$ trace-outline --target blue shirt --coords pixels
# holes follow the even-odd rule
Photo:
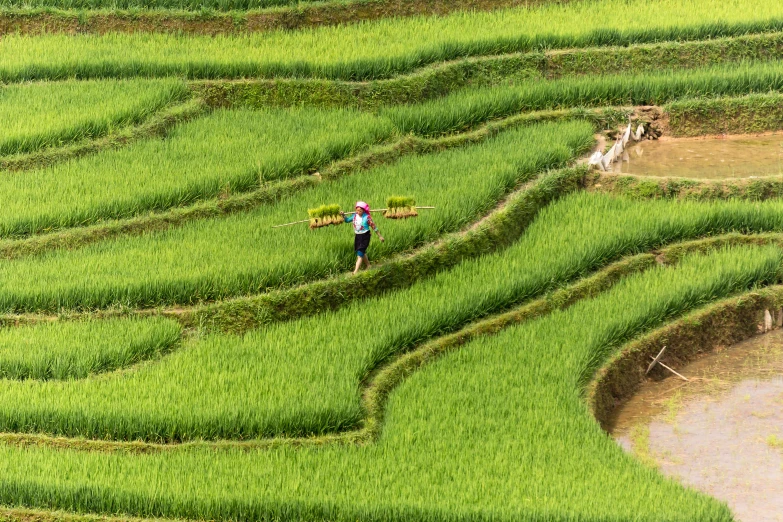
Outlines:
[[[364,234],[369,232],[371,225],[374,225],[371,220],[370,216],[366,212],[363,216],[359,216],[357,212],[356,214],[350,215],[346,215],[344,218],[346,223],[349,222],[353,222],[354,230],[356,234]]]

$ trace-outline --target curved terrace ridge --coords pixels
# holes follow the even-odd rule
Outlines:
[[[47,445],[88,450],[144,452],[205,447],[220,449],[254,449],[276,447],[282,444],[292,446],[354,443],[365,444],[374,441],[380,434],[385,411],[385,401],[392,390],[414,371],[438,357],[481,336],[495,334],[508,327],[543,316],[555,310],[564,310],[580,300],[590,298],[608,290],[621,279],[649,269],[658,264],[675,265],[691,252],[705,253],[732,245],[783,245],[783,236],[779,234],[751,235],[732,234],[724,236],[670,245],[651,254],[633,256],[611,264],[592,275],[544,297],[525,304],[515,309],[470,325],[454,333],[433,340],[402,354],[372,371],[363,385],[362,408],[366,415],[361,428],[341,433],[312,437],[293,438],[279,437],[242,441],[187,441],[177,444],[163,444],[140,441],[130,442],[61,437],[35,434],[1,434],[0,440],[17,445]],[[107,321],[119,321],[110,317]]]
[[[416,400],[417,387],[426,386],[427,396],[437,393],[438,383],[449,388],[454,384],[446,376],[455,363],[461,374],[463,364],[476,365],[475,369],[484,375],[482,367],[495,375],[495,379],[516,374],[507,372],[495,373],[500,369],[491,363],[496,356],[509,363],[526,364],[537,351],[526,341],[552,325],[568,327],[564,334],[572,335],[571,327],[584,327],[587,311],[625,310],[626,315],[616,315],[600,337],[592,339],[591,348],[598,350],[597,354],[609,355],[601,346],[616,346],[662,322],[679,316],[702,303],[740,292],[756,284],[768,284],[775,281],[780,269],[781,253],[779,248],[736,248],[722,250],[712,255],[689,255],[675,268],[655,268],[630,277],[598,297],[576,304],[573,311],[567,310],[512,328],[496,336],[481,338],[472,342],[469,350],[461,350],[429,367],[426,375],[419,373],[407,380],[404,388],[394,392],[391,397],[394,413],[384,428],[383,447],[374,444],[356,448],[371,461],[384,452],[395,451],[395,439],[406,434],[399,432],[409,418],[415,425],[430,418],[429,410],[414,409],[409,415],[400,409],[408,400]],[[352,458],[343,446],[314,448],[298,447],[291,452],[284,447],[270,447],[267,451],[243,453],[244,457],[255,461],[254,470],[281,459],[297,469],[311,460],[319,461],[335,452],[347,454],[346,458]],[[557,363],[566,363],[566,371],[570,378],[567,385],[556,385],[563,393],[562,399],[578,405],[582,401],[577,384],[581,372],[593,365],[592,351],[565,356],[557,358]],[[597,473],[623,473],[623,481],[649,480],[655,475],[639,465],[627,467],[630,459],[622,459]],[[581,445],[589,453],[601,446],[600,451],[619,452],[619,448],[602,447],[603,438],[590,423],[580,421],[576,424],[587,432]],[[58,496],[48,505],[62,508],[106,512],[91,500],[84,503],[87,497],[79,494],[67,500]],[[67,449],[49,450],[41,446],[35,452],[64,451],[92,472],[91,462],[99,454],[95,452],[74,452]],[[142,460],[149,463],[162,462],[169,458],[176,458],[180,463],[189,458],[187,453],[178,453],[162,452],[144,456]],[[672,482],[654,480],[650,487],[661,488],[674,497],[692,495]],[[518,383],[526,393],[548,381],[553,385],[546,365],[531,385]],[[703,514],[705,509],[711,509],[716,517],[727,518],[726,510],[704,500],[693,507]],[[122,467],[129,457],[120,452],[108,455],[100,453],[104,468],[109,462]],[[652,295],[640,300],[638,290],[659,282],[665,285]],[[352,512],[351,500],[335,506],[331,516]],[[235,458],[236,454],[231,452],[203,453],[194,450],[196,454],[210,458]],[[586,487],[585,493],[594,491],[588,486],[595,481],[593,476],[589,481],[573,482],[578,491]],[[427,447],[426,438],[407,443],[409,448]],[[481,474],[507,471],[478,466],[474,471]],[[123,507],[123,511],[149,515],[149,511]],[[12,446],[4,446],[2,452],[26,451]],[[24,487],[16,490],[29,502],[29,494]],[[176,511],[179,516],[189,516],[190,508]],[[104,482],[102,489],[107,492],[113,487],[112,482]],[[487,435],[493,440],[502,432],[493,430]],[[512,394],[501,398],[505,401],[521,399]],[[297,486],[306,488],[303,494],[309,494],[310,482]],[[586,339],[578,336],[572,340],[575,346]],[[628,325],[628,329],[617,331],[613,325]],[[578,408],[573,413],[580,418],[586,413]],[[618,503],[624,515],[628,503]],[[458,450],[463,459],[471,455],[463,450]],[[105,480],[112,474],[104,472],[100,480]],[[268,505],[257,514],[269,513]],[[171,513],[155,508],[158,515]],[[484,410],[479,410],[477,418],[484,418]],[[487,360],[489,348],[495,355]],[[501,417],[493,417],[490,427]],[[338,491],[344,484],[338,483],[334,486]],[[513,437],[518,440],[521,435],[515,431]],[[441,458],[450,451],[443,448]],[[607,323],[602,316],[594,319]],[[125,481],[129,478],[126,472],[122,474]],[[425,431],[419,437],[430,437]],[[474,386],[463,381],[462,386]],[[533,396],[525,399],[529,405]],[[506,427],[498,426],[501,431]]]
[[[774,0],[689,1],[579,0],[544,4],[513,0],[330,0],[258,11],[84,10],[0,8],[0,129],[0,164],[0,505],[30,509],[0,511],[0,516],[61,522],[164,520],[367,522],[668,521],[735,522],[729,506],[665,477],[625,452],[605,433],[616,407],[639,387],[649,360],[665,343],[675,366],[708,349],[757,334],[759,314],[783,315],[783,177],[715,181],[627,176],[588,169],[589,148],[601,150],[630,124],[643,124],[648,138],[779,132],[783,114],[783,8]],[[377,220],[386,240],[372,244],[372,269],[348,277],[350,227],[272,227],[304,218],[309,207],[351,208],[357,198],[377,208],[398,200],[432,209],[411,220]],[[204,0],[217,9],[286,0]],[[182,6],[194,0],[117,0]],[[102,4],[107,0],[30,0]],[[627,152],[647,155],[654,141]]]

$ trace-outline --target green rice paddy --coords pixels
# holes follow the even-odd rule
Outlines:
[[[264,522],[359,521],[734,521],[725,501],[687,488],[624,452],[593,419],[586,394],[593,377],[637,338],[726,298],[742,297],[783,279],[783,181],[772,178],[708,182],[669,179],[643,180],[598,172],[583,163],[599,143],[607,147],[630,119],[666,136],[687,112],[687,133],[707,134],[718,128],[780,130],[782,8],[778,1],[612,0],[484,5],[477,9],[339,23],[349,3],[296,3],[285,0],[119,0],[0,2],[0,234],[7,259],[0,260],[0,503],[11,520],[173,519]],[[353,276],[352,226],[309,228],[309,220],[352,210],[357,200],[407,213],[418,204],[417,217],[372,215],[387,240],[371,239],[369,272]],[[265,16],[287,17],[289,29],[260,30]],[[407,8],[380,1],[363,6],[396,15]],[[19,24],[43,17],[53,23],[51,32]],[[337,20],[310,20],[313,5]],[[230,18],[235,21],[213,34],[210,26]]]
[[[27,84],[5,86],[0,92],[0,155],[29,153],[48,147],[60,146],[69,142],[99,137],[119,127],[141,122],[150,115],[170,104],[183,100],[189,94],[186,85],[180,80],[171,79],[157,80],[145,80],[134,79],[121,81],[95,81]]]

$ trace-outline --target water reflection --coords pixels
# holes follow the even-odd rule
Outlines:
[[[770,333],[713,353],[679,370],[692,380],[688,384],[674,377],[658,382],[649,382],[620,410],[614,424],[613,434],[623,447],[660,469],[664,474],[677,477],[684,483],[727,502],[740,521],[783,521],[783,330],[777,330]]]
[[[774,135],[648,140],[630,146],[624,153],[623,158],[612,165],[611,171],[616,173],[663,177],[680,177],[700,179],[717,179],[759,177],[783,175],[783,133]]]

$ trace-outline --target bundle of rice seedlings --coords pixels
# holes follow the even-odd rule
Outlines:
[[[345,222],[340,213],[340,206],[337,204],[332,204],[330,205],[323,205],[317,208],[308,210],[310,221],[309,226],[312,229],[333,225],[339,225]]]
[[[392,219],[400,219],[419,216],[416,210],[416,203],[414,197],[404,196],[393,196],[387,199],[387,209],[384,213],[384,217]]]

